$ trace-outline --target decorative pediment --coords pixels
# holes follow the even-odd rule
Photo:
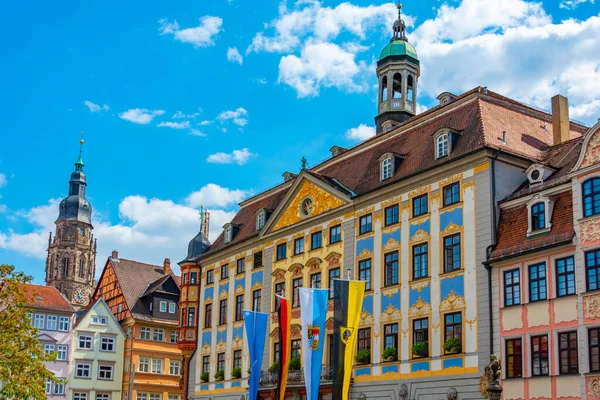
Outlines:
[[[344,205],[348,203],[351,199],[340,188],[327,183],[326,179],[318,179],[311,173],[302,171],[273,215],[267,223],[265,231],[276,231],[295,224],[307,219],[317,216]]]
[[[239,284],[236,289],[235,292],[236,295],[239,295],[244,293],[244,287],[240,284]]]
[[[311,270],[316,270],[320,269],[320,266],[322,262],[321,258],[313,257],[306,262],[306,266]]]
[[[280,268],[275,269],[272,274],[274,280],[277,281],[281,281],[285,280],[285,273],[286,271]]]
[[[440,311],[446,311],[464,308],[466,306],[465,299],[461,296],[458,295],[452,290],[440,304]]]
[[[386,309],[382,313],[380,318],[381,322],[396,321],[402,320],[401,319],[401,314],[400,310],[396,308],[390,303]]]
[[[292,324],[290,328],[291,332],[291,337],[296,339],[297,338],[301,338],[301,334],[302,328],[301,330],[301,325],[297,324]]]
[[[409,315],[412,316],[419,316],[426,315],[431,313],[431,305],[423,300],[420,296],[415,303],[409,310]]]
[[[332,252],[323,258],[327,261],[329,267],[335,266],[339,266],[340,264],[341,254],[334,252]]]
[[[585,137],[578,160],[571,172],[575,172],[581,169],[584,169],[593,165],[600,163],[600,121],[591,128],[591,129],[586,132]]]
[[[271,331],[270,336],[272,338],[277,338],[279,334],[279,328],[277,327],[275,328]]]
[[[292,273],[292,276],[295,276],[302,275],[303,264],[295,263],[289,267],[288,271]]]

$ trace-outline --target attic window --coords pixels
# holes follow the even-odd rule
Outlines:
[[[38,296],[36,296],[36,300],[38,301],[42,301],[43,300],[42,297]]]
[[[448,155],[449,151],[449,134],[447,133],[443,133],[436,138],[436,159],[444,157]]]
[[[227,225],[224,232],[224,239],[225,243],[227,243],[231,242],[232,238],[232,229],[231,225]]]
[[[263,228],[265,223],[266,216],[266,212],[263,210],[258,213],[256,221],[256,230],[259,230]]]
[[[551,220],[554,203],[553,199],[543,196],[536,196],[527,203],[528,215],[528,227],[527,234],[528,236],[543,233],[550,231],[552,225]]]
[[[530,185],[539,183],[543,183],[546,178],[554,171],[548,167],[544,165],[538,164],[532,164],[525,172]]]
[[[381,181],[391,178],[393,174],[393,159],[390,155],[389,157],[385,158],[381,161]]]

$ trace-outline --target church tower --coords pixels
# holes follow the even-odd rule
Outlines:
[[[398,19],[394,22],[392,39],[384,48],[377,63],[377,74],[379,83],[378,100],[378,114],[375,118],[376,128],[376,133],[380,134],[389,131],[416,114],[417,88],[417,82],[420,75],[420,65],[415,48],[409,43],[406,37],[406,25],[401,16],[401,4],[398,4]]]
[[[82,153],[83,139],[81,139],[79,157],[75,164],[75,170],[70,176],[68,197],[61,201],[58,218],[55,223],[56,229],[54,237],[50,233],[46,266],[46,285],[55,287],[77,308],[87,305],[94,289],[96,245],[92,232],[93,228],[91,221],[92,208],[85,196],[87,183],[83,168]]]

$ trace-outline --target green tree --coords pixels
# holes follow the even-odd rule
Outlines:
[[[38,330],[34,328],[26,313],[30,311],[26,306],[26,297],[22,285],[31,282],[32,277],[20,272],[15,272],[13,266],[2,264],[0,268],[0,400],[21,399],[46,399],[45,388],[46,380],[49,379],[53,382],[60,382],[46,367],[45,362],[56,360],[56,354],[45,354],[38,340]]]

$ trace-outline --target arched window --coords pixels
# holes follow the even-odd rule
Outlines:
[[[402,97],[402,77],[400,73],[396,73],[393,77],[393,98],[396,99],[401,99]]]
[[[583,216],[586,217],[598,214],[600,214],[600,178],[593,178],[584,182],[582,186],[583,202]]]
[[[448,155],[449,145],[449,138],[447,133],[440,135],[436,140],[436,158],[440,158]]]
[[[392,163],[392,159],[393,158],[389,157],[382,160],[381,165],[381,180],[385,180],[391,177],[392,177],[393,171]]]
[[[414,81],[412,75],[409,75],[407,81],[407,100],[411,102],[413,101],[414,83]]]
[[[540,202],[531,206],[531,231],[535,231],[546,228],[545,211],[545,202]]]
[[[256,229],[259,230],[263,228],[265,223],[265,211],[261,211],[257,216]]]
[[[85,278],[85,261],[83,258],[80,260],[79,273],[79,277],[81,278]]]
[[[381,85],[381,101],[386,101],[388,96],[387,91],[388,84],[386,75],[382,78]]]
[[[69,269],[69,265],[68,258],[65,257],[63,260],[63,276],[68,276]]]

